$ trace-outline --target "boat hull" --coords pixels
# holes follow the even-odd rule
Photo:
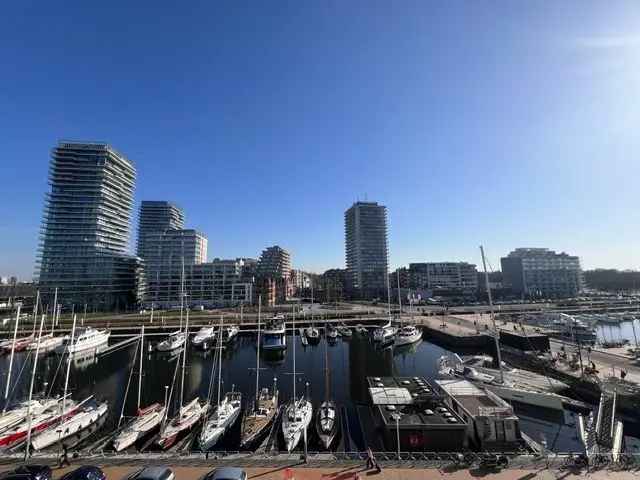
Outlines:
[[[36,450],[41,450],[65,439],[66,438],[90,427],[103,417],[107,413],[108,407],[106,403],[102,403],[96,407],[78,412],[67,420],[62,422],[55,430],[50,428],[37,435],[32,441],[32,447]]]
[[[114,450],[118,452],[130,447],[139,441],[147,437],[159,428],[165,413],[165,407],[160,408],[134,419],[113,441]]]
[[[307,431],[312,418],[313,412],[311,403],[305,400],[297,401],[297,408],[292,404],[288,405],[285,410],[282,425],[283,438],[284,438],[286,449],[289,452],[296,448],[304,432]],[[291,413],[296,413],[292,416],[302,419],[299,421],[290,421],[289,417]],[[297,413],[291,411],[295,408]]]
[[[559,410],[563,410],[564,408],[561,396],[549,393],[529,391],[525,391],[504,386],[485,384],[483,386],[505,400],[514,401],[525,404],[550,409]]]

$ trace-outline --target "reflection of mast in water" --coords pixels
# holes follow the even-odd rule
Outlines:
[[[366,376],[391,376],[393,371],[393,358],[392,349],[376,349],[371,342],[365,339],[355,338],[348,343],[349,355],[349,391],[354,402],[364,402],[368,401],[368,395],[366,381]]]

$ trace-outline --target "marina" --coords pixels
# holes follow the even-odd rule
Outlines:
[[[354,333],[352,338],[327,339],[323,334],[316,345],[303,344],[301,335],[291,336],[292,329],[287,329],[286,342],[291,351],[257,351],[257,334],[249,332],[241,333],[233,344],[222,350],[220,385],[223,391],[243,392],[243,412],[211,449],[219,452],[242,449],[252,451],[268,448],[270,452],[286,451],[287,445],[281,433],[282,416],[274,414],[279,403],[287,404],[292,398],[295,384],[297,400],[309,398],[315,420],[307,425],[309,451],[327,450],[315,428],[316,415],[322,402],[327,402],[327,388],[339,423],[344,433],[329,445],[329,451],[364,450],[368,444],[383,450],[395,449],[391,430],[385,434],[385,427],[371,428],[376,415],[369,391],[371,377],[421,377],[430,384],[438,378],[438,359],[453,352],[429,341],[427,334],[421,341],[408,345],[383,347],[371,338],[371,333]],[[180,410],[188,425],[185,437],[166,435],[168,441],[162,441],[157,432],[117,450],[107,438],[113,438],[114,432],[127,430],[123,424],[119,431],[120,411],[133,420],[148,408],[154,412],[164,404],[168,389],[176,383],[167,414],[170,419],[180,407],[178,392],[183,349],[175,356],[143,349],[143,376],[138,373],[140,357],[132,344],[81,364],[71,363],[69,389],[80,399],[94,395],[96,402],[106,402],[109,406],[101,427],[78,444],[78,448],[95,451],[132,453],[138,452],[198,450],[199,421],[207,407],[196,398],[207,399],[211,380],[217,371],[212,369],[217,350],[188,349],[185,361],[184,396],[186,403]],[[570,411],[556,412],[511,402],[522,432],[557,450],[579,451],[583,448],[576,435],[577,414]],[[48,355],[40,359],[34,392],[63,394],[63,375],[56,375],[60,356]],[[252,438],[251,414],[247,415],[258,387],[259,393],[257,416],[253,423],[266,425],[270,432],[259,438]],[[134,368],[134,382],[142,378],[141,405],[147,405],[140,412],[135,394],[124,395]],[[16,371],[28,371],[32,356],[26,351],[15,354]],[[27,382],[23,372],[9,400],[26,395]],[[453,319],[445,319],[451,324],[446,333],[452,337],[466,325]],[[436,447],[414,442],[402,446],[420,451]],[[294,343],[296,352],[296,375],[292,377]],[[1,357],[0,364],[6,372],[9,357]],[[330,367],[330,386],[327,387],[327,360]],[[274,379],[278,379],[277,398],[271,395],[275,390]],[[293,450],[302,451],[304,442],[299,443]],[[256,385],[256,370],[263,380]],[[626,431],[631,436],[635,430],[631,428]]]

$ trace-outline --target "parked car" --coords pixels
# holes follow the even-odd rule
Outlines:
[[[222,467],[214,470],[206,474],[201,480],[247,480],[247,474],[242,469],[234,467]]]
[[[165,466],[154,466],[150,467],[146,467],[134,472],[125,478],[127,480],[174,480],[175,476],[173,471],[169,467]]]
[[[18,467],[13,470],[4,473],[0,478],[2,480],[51,480],[52,476],[52,471],[50,467],[46,465],[26,464]]]
[[[103,471],[99,468],[95,466],[82,466],[66,474],[59,479],[62,480],[106,480],[106,477]]]

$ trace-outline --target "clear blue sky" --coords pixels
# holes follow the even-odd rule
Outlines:
[[[51,146],[60,138],[105,140],[129,157],[137,167],[136,209],[141,199],[169,199],[184,207],[188,224],[209,235],[209,257],[257,256],[263,247],[277,243],[291,250],[296,266],[317,271],[344,265],[343,212],[357,198],[380,201],[389,207],[391,266],[413,261],[464,260],[479,263],[478,244],[485,244],[494,268],[499,268],[499,257],[518,246],[545,246],[579,255],[585,267],[639,268],[640,200],[640,2],[607,1],[321,1],[85,2],[10,2],[4,5],[0,23],[0,136],[1,140],[0,273],[31,277]]]

